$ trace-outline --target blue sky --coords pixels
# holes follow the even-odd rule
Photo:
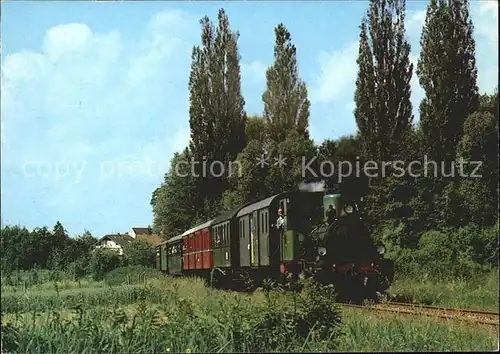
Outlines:
[[[273,61],[274,27],[281,22],[287,26],[297,47],[300,75],[307,84],[311,103],[310,131],[316,142],[356,132],[356,127],[352,113],[359,25],[368,3],[362,1],[296,2],[53,2],[2,2],[1,165],[1,211],[4,224],[20,224],[30,228],[46,225],[52,227],[59,219],[71,235],[81,234],[86,228],[96,236],[152,224],[151,193],[161,182],[174,152],[182,150],[189,141],[188,104],[188,83],[191,47],[200,43],[200,18],[207,14],[215,23],[219,7],[226,8],[232,28],[240,32],[239,47],[241,56],[243,93],[248,114],[260,114],[263,108],[261,97],[265,87],[265,70]],[[482,2],[474,1],[470,7],[474,23],[480,87],[481,92],[492,92],[497,83],[498,67],[497,7],[495,1]],[[412,61],[418,59],[420,34],[425,15],[426,1],[410,1],[407,5],[407,34],[412,46]],[[415,110],[423,94],[415,74],[412,85]]]

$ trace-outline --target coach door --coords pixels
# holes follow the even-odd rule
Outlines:
[[[260,261],[260,265],[265,266],[269,265],[269,224],[269,208],[264,210],[259,211],[259,241]]]
[[[287,260],[288,258],[290,243],[287,236],[288,224],[289,223],[287,209],[287,199],[282,199],[279,203],[279,208],[282,209],[283,215],[285,222],[285,223],[283,231],[280,231],[280,248],[281,260]]]
[[[258,215],[258,211],[254,211],[251,216],[251,225],[250,229],[251,235],[250,234],[251,240],[251,265],[254,266],[258,266],[259,264],[259,230]]]
[[[239,219],[239,234],[240,240],[239,244],[240,252],[240,267],[246,267],[250,266],[250,249],[251,251],[250,236],[249,217],[248,215]]]

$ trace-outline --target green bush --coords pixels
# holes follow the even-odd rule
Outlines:
[[[122,264],[122,260],[120,256],[113,250],[102,248],[96,248],[92,253],[89,263],[89,272],[94,280],[98,281],[104,279],[105,274],[121,266]]]
[[[412,276],[425,275],[437,278],[450,277],[466,279],[471,279],[488,271],[498,265],[498,224],[494,227],[482,228],[474,224],[455,229],[431,230],[424,232],[418,237],[418,245],[414,247],[405,247],[403,241],[406,237],[407,229],[403,223],[393,225],[386,223],[376,231],[387,248],[386,257],[394,260],[396,274],[403,276]]]
[[[135,266],[154,267],[156,260],[156,254],[154,246],[147,240],[143,239],[139,239],[126,245],[124,248],[125,261],[127,265]]]

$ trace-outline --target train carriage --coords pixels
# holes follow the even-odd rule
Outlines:
[[[392,281],[394,265],[392,261],[383,257],[384,250],[378,251],[361,217],[362,213],[355,202],[346,199],[342,194],[325,191],[301,191],[280,193],[258,201],[252,202],[222,214],[214,219],[192,228],[157,247],[157,268],[172,275],[197,275],[220,284],[219,280],[227,280],[226,285],[240,287],[250,277],[256,287],[267,277],[286,282],[290,275],[294,278],[301,274],[312,276],[319,282],[334,284],[338,293],[355,293],[363,297],[372,295],[379,291],[385,291]],[[278,209],[282,209],[284,223],[277,228]]]
[[[167,252],[167,241],[164,241],[155,247],[156,251],[156,259],[157,269],[158,269],[163,272],[167,272],[168,271]]]
[[[183,242],[182,235],[179,235],[172,238],[167,241],[167,247],[168,273],[173,276],[182,275],[183,265]]]
[[[237,215],[240,233],[240,266],[247,269],[253,273],[257,272],[263,277],[269,275],[274,276],[300,272],[301,249],[311,230],[311,223],[322,218],[322,202],[323,192],[288,192],[277,194],[252,204],[248,205],[240,210]],[[278,209],[282,209],[285,223],[282,229],[276,227]]]
[[[214,219],[194,227],[182,234],[184,248],[183,251],[183,270],[189,274],[201,274],[203,270],[213,269],[213,260],[211,240],[211,231],[210,227]],[[206,258],[206,263],[202,261]]]
[[[238,212],[246,206],[252,203],[248,203],[231,210],[223,213],[213,221],[212,226],[213,262],[214,267],[222,270],[226,273],[236,273],[240,268],[240,250],[239,246],[241,242],[241,232],[237,217]]]
[[[156,268],[160,270],[162,270],[161,267],[161,253],[160,248],[161,250],[161,245],[157,245],[155,248],[156,256]]]

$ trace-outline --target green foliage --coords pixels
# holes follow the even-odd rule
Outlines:
[[[123,250],[125,258],[125,261],[128,265],[135,266],[153,267],[156,262],[156,255],[155,248],[151,242],[145,239],[138,239],[124,246]]]
[[[357,61],[359,68],[356,84],[355,101],[356,106],[354,114],[362,142],[364,157],[369,160],[382,161],[394,160],[405,155],[411,149],[406,145],[411,132],[413,117],[412,111],[410,82],[412,76],[413,66],[410,61],[410,45],[405,38],[405,0],[391,1],[371,0],[368,11],[361,24],[359,52]]]
[[[116,251],[104,248],[96,248],[92,253],[89,264],[89,271],[91,275],[94,280],[102,280],[105,274],[118,267],[122,264],[122,260]]]
[[[195,178],[195,188],[204,198],[209,206],[219,202],[222,195],[228,188],[227,171],[217,178],[210,172],[204,175],[202,161],[206,161],[208,166],[217,161],[221,163],[228,169],[229,162],[234,160],[244,147],[245,141],[245,129],[246,113],[244,109],[245,102],[241,94],[240,59],[237,43],[239,35],[231,30],[228,17],[222,8],[218,13],[218,25],[216,29],[206,15],[200,22],[202,27],[201,46],[193,47],[191,71],[189,83],[190,99],[189,121],[191,132],[191,138],[189,148],[194,158],[198,162],[193,171],[202,178]],[[204,208],[201,212],[202,218],[209,218],[213,208]],[[196,200],[198,208],[202,208],[206,203],[202,200]],[[220,174],[220,164],[214,172]]]
[[[421,39],[422,48],[417,67],[417,74],[421,85],[425,92],[425,96],[420,105],[420,119],[423,136],[423,141],[428,156],[437,161],[444,161],[448,163],[455,158],[455,151],[463,130],[463,125],[467,117],[478,108],[479,100],[477,82],[477,71],[475,55],[475,42],[472,36],[473,26],[469,16],[469,1],[445,1],[431,0],[427,10],[426,18]]]
[[[131,351],[200,351],[260,352],[310,350],[332,350],[339,336],[340,310],[331,300],[331,292],[316,284],[307,284],[304,292],[298,296],[269,291],[262,296],[258,293],[250,297],[240,294],[215,291],[204,287],[202,281],[195,279],[184,280],[164,279],[152,280],[149,276],[145,284],[107,287],[92,287],[76,290],[64,290],[57,293],[33,293],[21,298],[13,294],[2,295],[3,312],[13,321],[12,331],[2,338],[6,351],[23,351],[31,345],[36,345],[42,352],[54,347],[67,352],[98,349],[112,352]],[[141,269],[128,267],[116,270],[108,274],[106,278],[124,280],[123,275],[133,276]],[[9,325],[3,316],[2,327]],[[38,317],[36,323],[29,320]],[[43,331],[50,331],[49,335]]]
[[[154,232],[166,240],[178,235],[188,229],[199,211],[200,202],[195,189],[196,184],[190,170],[189,165],[192,156],[187,147],[182,154],[176,153],[172,159],[170,171],[165,176],[164,181],[161,186],[154,191],[151,201],[154,216],[153,225]]]
[[[267,123],[267,132],[269,140],[279,144],[286,140],[287,136],[293,131],[297,132],[299,136],[307,140],[309,137],[308,129],[309,123],[309,112],[310,102],[307,96],[307,90],[306,86],[299,77],[297,59],[297,50],[291,41],[291,34],[281,22],[275,29],[274,63],[266,70],[266,77],[267,87],[262,97],[264,105],[264,118]]]
[[[64,270],[68,264],[88,257],[90,251],[95,245],[97,241],[88,231],[81,236],[74,238],[68,236],[61,223],[57,222],[52,232],[46,227],[36,228],[30,232],[26,228],[22,228],[18,226],[6,226],[1,229],[1,242],[2,246],[0,252],[2,271],[9,272],[22,269],[27,270],[37,267],[43,269],[55,269]]]

